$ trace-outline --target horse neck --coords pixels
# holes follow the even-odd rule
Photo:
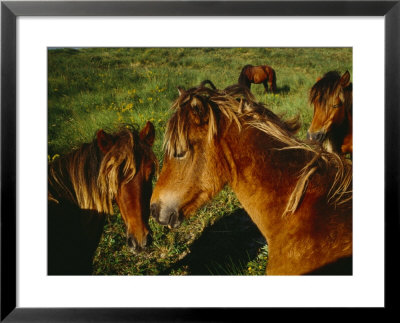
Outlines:
[[[328,147],[330,146],[329,150],[339,153],[341,152],[341,147],[343,143],[344,139],[348,133],[350,124],[348,123],[347,118],[339,125],[337,125],[328,133],[326,141],[328,143],[324,144]]]
[[[282,215],[286,207],[289,197],[295,186],[301,170],[313,156],[303,151],[295,150],[279,150],[283,145],[266,134],[253,128],[244,127],[240,133],[235,125],[231,125],[220,142],[222,154],[220,158],[224,160],[229,173],[228,182],[238,199],[249,215],[263,233],[279,229],[275,221],[282,221]]]
[[[344,138],[342,144],[341,149],[342,153],[348,153],[352,154],[353,147],[352,122],[352,87],[348,87],[351,88],[346,91],[345,89],[346,107],[346,113],[348,128],[347,133]]]
[[[249,87],[250,83],[247,77],[246,72],[246,67],[244,67],[241,72],[239,76],[238,83],[240,85],[244,86]]]
[[[340,124],[334,126],[329,134],[327,139],[330,143],[332,150],[340,153],[342,149],[344,142],[349,136],[352,137],[352,89],[344,89],[345,103],[344,107],[345,111],[344,118]]]
[[[352,130],[352,100],[353,102],[352,93],[352,85],[351,87],[349,86],[348,90],[346,87],[344,94],[345,92],[345,98],[346,104],[345,109],[346,107],[346,116],[350,129],[351,132]]]

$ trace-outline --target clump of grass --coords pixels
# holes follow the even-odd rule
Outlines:
[[[246,273],[243,274],[248,275],[264,275],[266,271],[266,268],[268,260],[268,245],[264,245],[264,246],[260,248],[258,255],[253,260],[249,261],[247,265],[247,269]]]
[[[153,243],[147,250],[140,254],[133,255],[126,246],[125,229],[124,223],[119,213],[115,216],[109,217],[98,249],[95,256],[94,265],[94,272],[97,274],[110,275],[120,274],[127,275],[136,275],[140,274],[151,275],[155,275],[164,273],[174,264],[183,258],[190,252],[189,247],[201,234],[205,228],[212,225],[219,219],[239,208],[240,205],[235,196],[228,188],[225,188],[215,199],[200,209],[195,216],[191,217],[183,222],[180,227],[171,230],[166,227],[158,225],[153,219],[149,219],[149,225],[152,233]],[[172,272],[182,273],[178,268]]]

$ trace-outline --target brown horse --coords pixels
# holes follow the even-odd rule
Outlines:
[[[162,170],[153,192],[151,200],[151,213],[158,223],[174,228],[206,202],[210,200],[227,184],[231,187],[240,202],[266,239],[269,247],[267,274],[275,275],[324,274],[352,274],[352,167],[349,161],[337,155],[308,146],[294,137],[294,133],[299,127],[297,120],[283,121],[264,106],[255,102],[248,90],[238,85],[221,91],[200,87],[186,91],[180,90],[180,96],[173,105],[174,113],[168,122],[165,138],[165,154]]]
[[[155,130],[152,122],[147,122],[146,126],[139,132],[132,127],[127,126],[114,134],[109,134],[102,130],[98,131],[95,139],[90,143],[83,144],[80,148],[51,162],[48,169],[48,270],[49,274],[91,274],[92,259],[102,233],[105,215],[114,213],[112,202],[116,201],[127,229],[127,242],[133,253],[141,250],[148,244],[150,239],[148,226],[149,210],[149,203],[152,191],[152,177],[157,168],[157,160],[151,148],[154,142]]]
[[[310,92],[310,102],[314,107],[314,113],[311,125],[308,131],[307,136],[310,140],[322,143],[325,148],[329,151],[343,154],[352,153],[352,85],[349,72],[347,70],[341,77],[338,72],[332,71],[327,73],[315,83]]]
[[[264,65],[259,66],[245,65],[242,69],[238,80],[238,84],[247,87],[250,91],[251,83],[259,84],[263,83],[266,92],[268,92],[268,84],[273,94],[276,92],[276,74],[274,70],[270,66]]]

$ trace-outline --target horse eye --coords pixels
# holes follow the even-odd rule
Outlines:
[[[340,103],[332,106],[334,107],[332,108],[339,108],[343,105]]]
[[[179,152],[175,152],[174,154],[174,158],[181,159],[185,157],[186,153],[186,151],[183,151]]]

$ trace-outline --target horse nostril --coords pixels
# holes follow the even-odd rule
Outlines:
[[[130,250],[133,254],[136,254],[142,251],[151,244],[153,240],[151,235],[150,233],[141,240],[143,241],[138,242],[132,234],[128,234],[127,239],[127,244]]]
[[[321,142],[320,143],[324,140],[325,136],[325,133],[322,131],[310,133],[308,130],[307,135],[307,139],[311,141],[317,142]]]
[[[180,215],[178,210],[173,210],[171,212],[169,220],[168,225],[170,228],[178,228],[182,221],[182,219]]]
[[[161,208],[159,204],[152,204],[150,207],[151,216],[156,220],[156,222],[162,225],[168,226],[172,228],[177,226],[181,223],[180,222],[179,210],[174,207],[166,206],[162,207]]]
[[[173,221],[176,217],[177,213],[176,210],[171,210],[169,216],[169,222]]]
[[[157,204],[156,203],[152,203],[154,204],[151,204],[150,209],[150,214],[153,218],[157,219],[159,214],[159,208]]]
[[[316,135],[316,139],[318,142],[322,142],[324,138],[324,133],[322,132],[318,132]]]
[[[133,236],[129,234],[127,238],[127,243],[130,249],[135,250],[137,248],[137,244]]]

